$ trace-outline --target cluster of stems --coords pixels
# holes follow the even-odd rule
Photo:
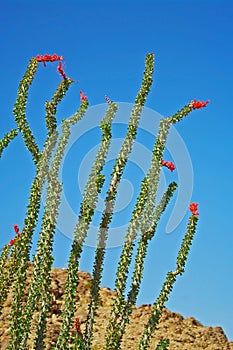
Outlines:
[[[48,132],[41,152],[27,120],[26,109],[29,89],[37,70],[39,62],[54,62],[64,57],[55,55],[40,55],[30,61],[19,87],[16,102],[13,111],[17,128],[10,131],[0,141],[0,156],[14,138],[20,133],[28,150],[31,154],[35,167],[35,176],[32,182],[24,223],[21,233],[11,244],[6,244],[2,250],[0,261],[0,312],[11,288],[13,295],[10,318],[11,324],[9,350],[23,350],[27,348],[29,339],[33,337],[34,349],[45,349],[46,328],[51,304],[50,286],[51,282],[51,270],[53,262],[53,245],[59,208],[61,200],[62,184],[59,180],[59,173],[73,126],[77,124],[85,115],[88,105],[88,100],[81,90],[81,104],[76,113],[71,117],[62,121],[62,131],[58,132],[56,114],[58,105],[66,94],[73,80],[67,77],[60,62],[58,66],[62,79],[51,100],[45,103],[45,121]],[[135,140],[144,105],[151,88],[154,68],[154,54],[147,54],[145,64],[145,69],[141,85],[131,112],[126,135],[114,165],[105,199],[105,207],[100,221],[92,277],[88,313],[84,331],[82,332],[76,316],[76,335],[73,331],[74,317],[78,313],[77,302],[78,271],[82,252],[95,211],[99,196],[106,179],[103,173],[112,138],[112,124],[117,111],[117,104],[108,98],[108,109],[100,124],[102,134],[100,145],[83,193],[77,222],[75,226],[68,264],[65,297],[62,312],[62,322],[55,348],[57,350],[65,350],[70,348],[82,350],[90,350],[92,345],[94,324],[99,305],[101,280],[109,228],[113,215],[118,189]],[[116,350],[121,348],[122,340],[140,289],[143,273],[143,269],[149,243],[155,234],[158,223],[177,187],[176,182],[171,182],[159,201],[156,200],[162,165],[167,163],[162,161],[170,126],[180,121],[194,109],[205,107],[208,102],[194,101],[190,102],[175,114],[169,117],[161,119],[157,136],[152,152],[152,157],[149,169],[141,183],[138,197],[130,219],[117,269],[115,285],[115,295],[105,336],[105,350]],[[154,305],[143,334],[138,344],[138,349],[149,349],[151,339],[177,277],[183,273],[195,232],[198,219],[197,205],[193,203],[193,210],[188,223],[187,230],[178,253],[174,271],[168,272],[160,293]],[[41,198],[43,189],[46,189],[46,197],[37,247],[33,260],[33,268],[27,296],[25,296],[26,284],[33,236],[41,209]],[[131,284],[126,298],[126,285],[136,243],[137,248]],[[156,349],[167,349],[170,341],[166,338],[158,343]],[[31,335],[32,323],[36,323],[36,333]]]

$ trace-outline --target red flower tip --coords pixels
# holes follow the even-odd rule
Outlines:
[[[59,62],[59,64],[57,68],[57,70],[62,77],[63,79],[67,79],[66,73],[64,71],[62,66],[62,62]]]
[[[87,99],[87,98],[84,93],[80,90],[80,100],[82,103],[86,101]]]
[[[9,243],[10,246],[13,246],[16,240],[16,238],[12,239],[11,239]]]
[[[65,57],[61,56],[56,55],[58,54],[50,55],[44,54],[46,55],[38,55],[36,56],[36,60],[39,62],[43,62],[45,67],[46,65],[45,61],[46,62],[52,62],[62,60],[64,60],[64,58]]]
[[[196,100],[195,98],[192,103],[192,108],[195,109],[200,109],[204,107],[206,107],[206,105],[211,101],[209,100],[208,100],[204,102],[200,101],[201,100],[197,101]]]
[[[162,166],[163,166],[167,167],[172,173],[175,169],[175,165],[171,162],[164,161],[162,158],[161,162]]]
[[[17,224],[14,224],[13,226],[16,234],[19,235],[20,235],[19,228]]]
[[[105,95],[105,99],[108,104],[112,104],[110,103],[112,102],[107,95]]]
[[[198,216],[199,214],[198,209],[197,211],[198,203],[191,203],[189,207],[190,211],[191,211],[192,215]]]

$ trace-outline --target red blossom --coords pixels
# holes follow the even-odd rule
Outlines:
[[[205,107],[206,107],[206,106],[210,101],[211,100],[204,101],[206,102],[199,101],[201,100],[197,101],[196,100],[195,98],[192,103],[192,108],[195,109],[199,109]]]
[[[105,99],[108,104],[110,104],[112,102],[107,95],[105,95]]]
[[[57,68],[57,70],[59,73],[63,78],[63,79],[67,79],[66,73],[64,71],[62,66],[62,62],[59,62],[59,64]]]
[[[13,246],[16,240],[16,238],[12,239],[11,239],[9,243],[10,246]]]
[[[17,224],[14,224],[13,226],[16,234],[19,236],[20,235],[19,228]]]
[[[197,207],[198,207],[198,203],[191,203],[189,207],[190,211],[191,211],[192,215],[198,216],[199,214]]]
[[[51,55],[46,54],[44,55],[38,55],[36,56],[36,60],[39,62],[43,62],[44,64],[44,66],[46,66],[46,62],[52,62],[62,60],[64,60],[64,57],[62,56],[58,56],[57,54]]]
[[[175,165],[171,162],[164,161],[162,158],[161,162],[162,166],[163,166],[167,167],[172,173],[175,169]]]
[[[80,90],[80,100],[82,103],[86,101],[87,99],[87,98],[84,93]]]
[[[12,246],[13,246],[15,242],[20,235],[19,228],[17,224],[15,224],[13,225],[14,229],[14,230],[17,235],[15,238],[10,240],[9,245]]]

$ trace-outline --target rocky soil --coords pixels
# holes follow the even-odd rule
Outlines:
[[[159,340],[169,338],[170,340],[169,350],[233,350],[233,342],[228,341],[221,327],[214,327],[202,326],[198,321],[191,317],[185,319],[180,314],[164,309],[162,317],[151,344],[150,349],[155,349]],[[55,344],[56,339],[59,333],[60,326],[62,321],[61,317],[61,313],[64,297],[66,274],[66,269],[61,269],[53,268],[52,272],[51,299],[52,305],[47,329],[46,348],[51,349]],[[122,343],[122,350],[134,350],[138,349],[138,342],[142,333],[150,313],[152,306],[148,305],[143,305],[134,309],[133,314]],[[98,316],[94,331],[94,338],[92,350],[101,350],[104,346],[104,336],[114,292],[106,288],[101,288],[101,304],[98,312]],[[91,276],[86,272],[79,271],[79,277],[80,281],[77,290],[77,311],[76,316],[78,316],[81,322],[81,330],[84,330],[88,307]],[[12,295],[10,294],[4,306],[0,320],[0,350],[6,350],[9,343],[9,328],[10,308],[12,299]],[[28,349],[33,350],[33,334],[34,326],[32,326],[31,333],[32,333]],[[32,269],[32,265],[30,265],[28,280],[29,281]]]

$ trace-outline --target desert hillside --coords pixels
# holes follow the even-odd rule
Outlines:
[[[191,317],[185,319],[179,314],[164,309],[163,315],[160,323],[152,341],[150,349],[155,349],[156,345],[160,339],[170,338],[170,350],[233,350],[233,342],[228,341],[221,327],[214,327],[202,326],[198,321]],[[47,331],[47,349],[51,349],[54,345],[59,332],[61,321],[61,311],[64,298],[65,283],[66,277],[66,270],[62,269],[52,268],[52,274],[51,297],[52,306]],[[134,309],[131,322],[127,329],[123,342],[122,349],[127,350],[136,350],[138,342],[148,318],[152,306],[148,305],[143,305]],[[107,322],[111,304],[114,296],[114,292],[106,288],[101,288],[101,305],[99,309],[97,321],[95,325],[95,331],[93,345],[94,350],[103,349],[105,329]],[[79,277],[80,281],[77,290],[77,315],[81,321],[81,330],[83,330],[86,317],[89,298],[89,293],[91,277],[87,272],[79,271]],[[11,300],[11,293],[5,303],[0,320],[0,350],[6,350],[9,343],[9,319]],[[33,329],[32,332],[32,338],[28,349],[33,349]],[[28,280],[30,279],[32,264],[31,264],[28,276]]]

